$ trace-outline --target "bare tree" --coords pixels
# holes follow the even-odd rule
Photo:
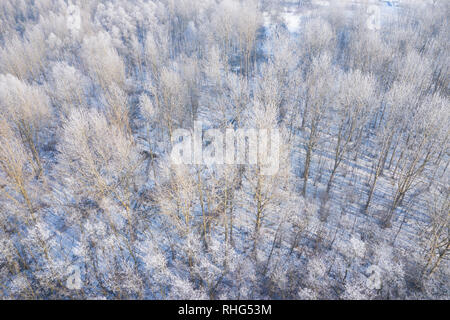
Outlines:
[[[34,171],[38,178],[43,170],[39,153],[40,142],[40,138],[44,130],[52,116],[48,98],[44,91],[39,86],[32,86],[25,83],[11,75],[0,75],[0,93],[3,109],[0,113],[2,117],[8,120],[14,127],[21,139],[24,146],[27,148],[33,159]]]
[[[368,121],[367,117],[367,113],[373,102],[375,87],[375,80],[369,75],[364,75],[361,71],[357,70],[344,75],[340,84],[340,89],[337,98],[336,122],[337,130],[336,143],[334,149],[334,162],[329,180],[327,186],[327,191],[330,190],[336,172],[342,161],[348,152],[352,147],[352,142],[356,139],[355,135],[359,129],[364,127]]]
[[[449,192],[448,188],[442,187],[442,189],[435,192],[429,202],[429,221],[423,228],[423,235],[422,240],[424,243],[426,251],[425,260],[425,265],[423,268],[423,274],[430,277],[437,270],[443,260],[447,257],[450,252],[450,219],[448,213],[450,209],[450,205]]]
[[[303,175],[304,182],[302,191],[305,196],[309,177],[310,166],[314,150],[318,142],[322,132],[321,125],[323,120],[327,117],[333,95],[333,83],[334,77],[333,70],[331,66],[331,59],[329,55],[323,55],[313,59],[312,65],[310,70],[306,76],[306,84],[304,88],[304,98],[303,96],[304,110],[302,124],[307,130],[307,136],[305,145],[306,153]]]

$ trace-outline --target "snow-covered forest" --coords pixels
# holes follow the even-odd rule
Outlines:
[[[437,1],[192,0],[0,0],[0,299],[450,299],[450,178],[449,30],[450,2]],[[178,129],[192,130],[197,122],[217,133],[244,128],[279,130],[280,136],[277,170],[265,175],[261,168],[264,155],[258,151],[256,163],[174,163],[171,154]],[[219,143],[201,131],[203,149],[216,156]]]

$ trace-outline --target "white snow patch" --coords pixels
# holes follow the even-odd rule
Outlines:
[[[282,15],[283,18],[289,31],[289,32],[293,33],[298,32],[298,31],[300,27],[300,15],[292,12],[284,12]]]

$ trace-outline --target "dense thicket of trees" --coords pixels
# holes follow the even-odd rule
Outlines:
[[[448,299],[450,290],[449,149],[450,108],[449,99],[449,2],[439,0],[422,6],[405,4],[382,11],[380,29],[367,28],[367,8],[361,4],[321,7],[311,1],[241,0],[39,0],[4,0],[0,2],[0,298],[215,299],[395,299],[418,298]],[[196,121],[219,130],[247,128],[280,130],[279,171],[267,176],[261,167],[267,154],[259,151],[255,164],[192,165],[171,163],[170,156],[176,128],[192,130]],[[298,29],[290,28],[287,19],[298,18]]]

